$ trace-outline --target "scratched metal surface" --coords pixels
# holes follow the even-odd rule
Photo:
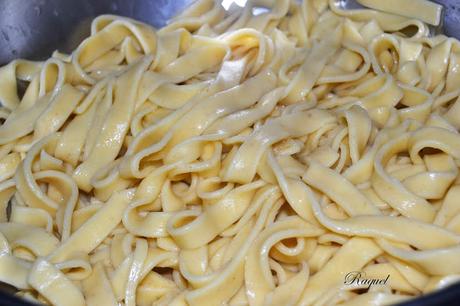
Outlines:
[[[161,27],[171,17],[193,2],[193,0],[0,0],[0,66],[16,58],[24,58],[37,60],[46,59],[56,49],[69,52],[75,48],[82,39],[88,35],[90,21],[95,17],[101,14],[116,14],[134,18],[148,23],[156,27]],[[459,305],[460,297],[460,283],[438,292],[407,302],[403,306],[454,305]],[[460,38],[460,0],[435,0],[444,5],[444,31],[446,35]],[[14,298],[11,294],[15,291],[9,286],[2,285],[0,281],[0,305],[33,305]],[[353,3],[346,0],[336,0],[345,3]]]
[[[93,18],[101,14],[115,14],[134,18],[149,23],[156,27],[164,25],[167,20],[192,2],[192,0],[77,0],[0,0],[0,66],[16,58],[23,58],[39,60],[48,58],[54,50],[69,51],[73,50],[84,37],[88,36],[90,23]]]

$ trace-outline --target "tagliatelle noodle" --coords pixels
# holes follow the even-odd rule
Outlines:
[[[441,6],[428,1],[393,1],[359,0],[367,9],[345,10],[335,0],[253,0],[241,8],[234,4],[227,10],[214,0],[198,0],[159,30],[129,18],[103,14],[93,21],[90,34],[71,55],[56,52],[45,62],[15,60],[0,69],[0,280],[16,288],[18,296],[40,303],[56,305],[379,305],[395,303],[437,290],[459,280],[460,232],[459,186],[460,144],[460,43],[443,35],[430,36],[430,26],[440,23]],[[382,285],[347,284],[346,273],[358,271],[366,278],[387,281]]]

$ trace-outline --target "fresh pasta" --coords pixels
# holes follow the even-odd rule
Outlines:
[[[92,22],[90,35],[69,55],[57,51],[46,61],[15,60],[0,69],[0,280],[16,288],[18,296],[39,303],[62,306],[137,305],[380,305],[397,303],[444,287],[460,279],[460,176],[460,41],[441,35],[430,35],[430,25],[439,25],[441,6],[424,0],[402,1],[359,0],[367,9],[344,10],[336,0],[254,0],[241,7],[234,4],[228,10],[214,0],[199,0],[159,30],[125,17],[101,15]]]

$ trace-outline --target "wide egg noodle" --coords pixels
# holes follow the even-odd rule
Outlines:
[[[92,22],[90,35],[70,55],[56,51],[43,63],[16,59],[0,69],[0,281],[17,288],[17,295],[33,302],[63,306],[72,305],[377,305],[397,303],[444,287],[459,279],[460,233],[459,185],[460,135],[460,43],[443,35],[431,36],[429,25],[439,25],[442,7],[427,0],[395,1],[358,0],[367,8],[349,10],[333,0],[251,0],[243,7],[234,4],[225,10],[219,1],[198,0],[160,29],[121,16],[101,15]],[[360,271],[371,279],[389,279],[384,285],[344,284],[346,273]]]

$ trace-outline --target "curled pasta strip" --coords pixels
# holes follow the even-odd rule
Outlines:
[[[180,28],[184,28],[191,31],[197,30],[201,27],[208,24],[211,25],[217,23],[224,14],[223,7],[219,4],[213,1],[209,0],[201,1],[195,3],[189,7],[183,12],[171,20],[170,24],[159,31],[161,32],[168,32],[175,29]]]
[[[232,56],[242,56],[247,55],[254,58],[251,63],[246,66],[248,76],[252,76],[259,72],[261,69],[269,63],[274,52],[272,40],[258,31],[250,29],[238,30],[220,38],[228,44],[232,50]]]
[[[66,68],[65,64],[61,61],[57,59],[51,58],[44,63],[39,76],[39,82],[38,97],[41,97],[48,93],[52,95],[56,94],[59,89],[63,86],[66,79]]]
[[[414,3],[415,7],[413,5],[409,9],[410,2],[406,1],[400,2],[398,8],[392,4],[396,4],[396,1],[389,1],[383,4],[378,2],[374,0],[359,0],[359,2],[367,7],[383,11],[400,15],[407,17],[416,18],[427,23],[434,25],[438,25],[440,22],[442,6],[434,3],[428,2],[418,2]],[[412,8],[421,13],[412,15]]]
[[[95,84],[95,80],[86,73],[84,68],[106,52],[112,49],[126,37],[132,35],[137,41],[143,49],[144,54],[155,53],[156,43],[156,34],[147,26],[139,23],[135,23],[127,18],[118,18],[108,15],[104,15],[95,19],[91,26],[91,36],[84,41],[72,54],[72,65],[76,72],[82,79],[91,84]],[[108,40],[112,44],[105,45]]]
[[[80,258],[79,259],[77,255],[75,258],[62,262],[56,264],[55,267],[62,271],[69,279],[75,281],[79,281],[87,278],[92,272],[92,268],[88,258]],[[81,257],[86,257],[85,255]]]
[[[12,222],[27,224],[37,226],[43,228],[48,232],[52,232],[53,228],[53,220],[50,214],[44,210],[39,208],[34,208],[21,206],[12,204],[10,216],[9,220]]]
[[[199,247],[209,242],[222,231],[240,218],[249,205],[254,195],[256,188],[259,188],[265,184],[259,180],[250,184],[244,185],[234,189],[216,203],[206,209],[202,214],[192,211],[184,211],[174,214],[169,220],[167,226],[167,231],[179,246],[186,249]],[[223,219],[222,214],[223,209],[229,211],[225,214],[225,219]],[[217,223],[217,215],[221,216]],[[191,217],[191,221],[187,222]]]
[[[353,163],[357,163],[360,159],[363,154],[368,142],[371,135],[372,123],[369,117],[365,111],[361,108],[356,106],[352,106],[351,108],[345,111],[344,116],[348,126],[348,139],[349,145],[350,157]]]
[[[275,223],[268,227],[261,233],[249,251],[245,266],[245,280],[246,290],[250,292],[249,297],[249,302],[255,305],[259,305],[263,304],[263,297],[272,292],[272,297],[277,300],[281,298],[274,292],[275,286],[270,270],[268,260],[269,251],[274,244],[281,240],[293,237],[302,237],[315,236],[321,234],[321,230],[301,221],[300,219],[292,217]],[[300,274],[305,278],[299,281],[305,285],[308,275]],[[290,297],[295,301],[295,297]],[[300,294],[297,298],[299,300]],[[297,292],[301,292],[299,289]]]
[[[391,109],[397,105],[403,96],[403,92],[397,85],[393,77],[389,74],[386,74],[377,76],[359,85],[348,93],[353,96],[362,97],[356,104],[362,107],[368,111],[371,118],[379,125],[384,126],[390,118]]]
[[[2,106],[9,110],[13,110],[19,106],[21,102],[17,94],[17,80],[18,78],[22,80],[31,81],[33,75],[38,72],[41,68],[42,64],[23,60],[16,60],[3,67],[0,68],[0,77],[2,81],[0,83],[0,101],[2,104]]]
[[[241,247],[234,256],[232,260],[224,267],[220,273],[213,278],[213,281],[198,289],[193,290],[186,294],[185,297],[188,302],[193,305],[212,305],[228,299],[236,293],[243,283],[244,279],[244,259],[251,245],[258,233],[260,233],[268,215],[277,197],[267,200],[264,204],[255,224]]]
[[[278,188],[273,186],[267,185],[262,188],[254,195],[254,199],[252,205],[245,211],[243,216],[236,223],[229,227],[220,234],[225,237],[229,236],[233,236],[237,234],[244,226],[248,224],[253,216],[257,214],[261,207],[269,197],[276,195],[279,197],[278,192],[279,194]]]
[[[101,264],[97,264],[89,277],[85,279],[82,283],[83,290],[87,300],[87,304],[95,304],[103,302],[107,305],[116,305],[115,297],[107,276],[102,265]]]
[[[331,122],[336,120],[328,112],[317,110],[302,112],[283,116],[268,122],[258,131],[256,131],[245,141],[234,155],[228,164],[228,168],[224,168],[224,172],[223,176],[226,180],[241,183],[247,183],[254,177],[257,165],[264,151],[272,144],[288,137],[299,137],[313,132],[326,122]]]
[[[250,12],[259,7],[264,7],[269,11],[264,14],[256,15],[251,18],[247,19],[248,13],[244,14],[243,15],[245,23],[244,27],[253,28],[259,30],[257,31],[265,32],[269,31],[275,24],[289,12],[290,6],[290,2],[286,0],[278,1],[255,0],[253,1],[249,1],[248,5],[245,7],[245,11]],[[235,22],[239,23],[239,20]]]
[[[35,124],[40,116],[45,110],[50,102],[51,95],[45,95],[36,101],[35,107],[33,107],[21,110],[18,109],[14,114],[14,120],[8,120],[0,128],[0,144],[5,144],[19,139],[24,136],[25,136],[34,130]],[[8,118],[13,119],[13,115]]]
[[[274,173],[282,191],[286,199],[291,206],[297,213],[300,216],[305,220],[315,224],[316,222],[313,216],[313,213],[309,204],[307,191],[306,191],[303,183],[298,179],[294,178],[286,177],[282,169],[275,158],[271,152],[270,152],[268,156],[269,163]]]
[[[202,199],[217,199],[223,197],[227,193],[233,189],[234,184],[228,183],[223,187],[219,188],[222,182],[219,177],[212,177],[201,180],[197,187],[197,195]]]
[[[333,220],[326,216],[316,201],[312,199],[313,210],[320,223],[337,233],[348,235],[356,235],[365,237],[386,238],[390,240],[408,243],[419,249],[431,249],[454,245],[459,238],[456,234],[436,226],[403,217],[379,216],[358,216],[343,220]],[[434,235],[430,237],[438,240],[429,242],[422,239],[420,235]],[[407,232],[397,234],[399,231],[393,227],[400,229],[404,228]]]
[[[38,259],[34,264],[31,270],[28,280],[32,287],[38,291],[49,300],[53,303],[65,305],[84,305],[84,297],[80,290],[61,272],[52,264],[44,259]],[[60,290],[56,290],[57,287]]]
[[[355,187],[339,174],[332,170],[312,161],[309,167],[302,177],[303,180],[311,186],[320,190],[344,209],[348,214],[352,216],[360,214],[371,215],[378,215],[379,213],[378,209]],[[342,187],[332,191],[326,186],[331,183]]]
[[[39,153],[44,149],[52,150],[58,136],[54,134],[34,145],[22,163],[18,166],[19,170],[16,174],[15,180],[18,191],[27,202],[29,206],[43,209],[58,219],[57,225],[60,230],[62,239],[65,240],[70,236],[72,214],[78,197],[78,188],[70,177],[66,174],[59,171],[51,170],[46,170],[33,173],[33,162]],[[38,181],[46,182],[50,185],[57,185],[60,189],[59,191],[62,195],[62,199],[57,202],[45,194],[38,185]]]
[[[107,201],[112,194],[116,192],[124,190],[128,188],[132,185],[133,181],[128,179],[121,178],[118,170],[118,166],[121,161],[116,159],[115,161],[102,168],[99,172],[92,177],[91,181],[91,185],[94,186],[94,193],[95,197],[102,201]]]
[[[12,255],[9,243],[4,235],[0,236],[1,241],[0,262],[0,277],[1,281],[11,285],[19,289],[29,289],[30,287],[27,281],[28,271],[31,266],[30,262],[23,260]]]
[[[91,190],[90,180],[98,169],[96,164],[106,164],[111,161],[113,161],[121,148],[122,143],[120,141],[126,134],[128,130],[129,124],[134,112],[134,103],[125,103],[125,101],[134,101],[137,87],[141,78],[141,74],[151,62],[152,58],[147,57],[137,63],[116,81],[115,90],[115,99],[103,125],[100,133],[97,138],[94,146],[84,162],[79,165],[75,170],[73,176],[80,188],[87,191]]]
[[[426,36],[428,32],[428,27],[422,22],[416,19],[409,19],[400,15],[396,15],[378,11],[365,9],[348,10],[340,8],[340,4],[332,0],[329,0],[329,6],[332,11],[337,14],[357,21],[368,21],[372,19],[376,20],[381,28],[386,31],[397,31],[405,28],[411,26],[415,26],[418,30],[414,37],[419,37]]]
[[[55,262],[60,262],[65,260],[77,253],[82,252],[87,254],[95,248],[118,224],[121,220],[123,212],[133,195],[131,190],[116,193],[109,199],[107,204],[85,222],[85,224],[74,232],[67,240],[52,252],[49,256],[50,261]],[[90,232],[91,234],[91,242],[87,238]],[[101,219],[105,219],[109,222],[101,222]]]
[[[12,251],[16,248],[24,248],[30,251],[35,256],[46,256],[54,250],[58,244],[58,239],[44,229],[38,227],[16,223],[0,223],[1,232],[8,242]],[[41,243],[34,243],[38,238]]]
[[[318,79],[317,84],[348,82],[356,80],[361,78],[368,72],[371,65],[371,60],[367,51],[360,46],[352,43],[344,43],[346,49],[342,50],[333,60],[333,65],[327,65],[323,70],[320,78]]]
[[[429,222],[433,220],[435,212],[434,208],[424,199],[409,191],[401,182],[387,174],[383,167],[393,155],[400,152],[408,149],[409,134],[404,134],[399,137],[389,142],[382,147],[376,155],[374,163],[375,172],[372,178],[372,184],[377,194],[395,209],[399,211],[402,215],[420,220]]]
[[[409,126],[409,122],[405,120],[401,125],[391,128],[389,127],[382,130],[380,132],[375,139],[372,145],[357,163],[351,166],[344,171],[344,176],[349,180],[355,184],[362,183],[368,181],[371,177],[374,171],[374,159],[377,152],[380,147],[386,142],[392,138],[396,137],[402,133],[407,132]]]
[[[160,154],[160,151],[167,151],[172,147],[189,137],[198,136],[203,133],[205,128],[220,117],[243,108],[248,105],[252,105],[257,100],[266,92],[266,88],[255,91],[240,100],[240,105],[231,105],[231,101],[252,86],[266,82],[274,83],[274,76],[270,71],[266,71],[249,79],[241,85],[232,87],[228,90],[212,95],[203,100],[198,96],[178,110],[139,134],[128,149],[126,160],[121,166],[121,172],[123,176],[128,176],[140,177],[144,175],[139,168],[142,160],[150,155]],[[221,71],[223,75],[228,71],[225,67]],[[167,131],[173,124],[175,124],[174,128],[168,132]],[[216,90],[219,86],[218,79],[215,84]],[[233,80],[225,86],[232,86]],[[217,110],[220,112],[211,113]],[[194,106],[193,111],[190,109]]]
[[[124,225],[131,233],[146,237],[167,237],[166,224],[171,216],[171,212],[149,212],[142,216],[138,211],[152,202],[157,198],[161,191],[162,187],[166,180],[169,171],[175,167],[175,165],[168,166],[164,166],[153,171],[142,181],[137,190],[134,197],[134,201],[132,201],[123,213],[123,217],[122,220]]]
[[[361,268],[371,260],[381,254],[381,251],[375,243],[371,240],[363,238],[352,238],[342,247],[326,265],[326,266],[313,276],[312,276],[302,294],[299,304],[302,305],[309,305],[315,301],[332,286],[340,284],[342,281],[342,273],[347,273],[344,271],[340,271],[340,267],[347,267],[347,269],[358,270]],[[366,246],[366,252],[363,254],[356,251],[364,245]]]
[[[395,247],[385,240],[378,240],[379,245],[388,253],[402,260],[411,262],[422,268],[422,270],[432,275],[443,275],[458,274],[458,267],[456,267],[452,258],[458,257],[459,247],[455,246],[430,250],[414,251]],[[442,263],[446,263],[446,265],[442,264],[433,265],[433,263],[438,260],[442,260]]]
[[[329,59],[330,59],[338,47],[336,42],[337,38],[335,32],[331,39],[327,40],[315,45],[308,54],[307,57],[286,89],[288,94],[284,100],[284,103],[291,104],[303,100],[308,94],[321,75],[321,73]]]

